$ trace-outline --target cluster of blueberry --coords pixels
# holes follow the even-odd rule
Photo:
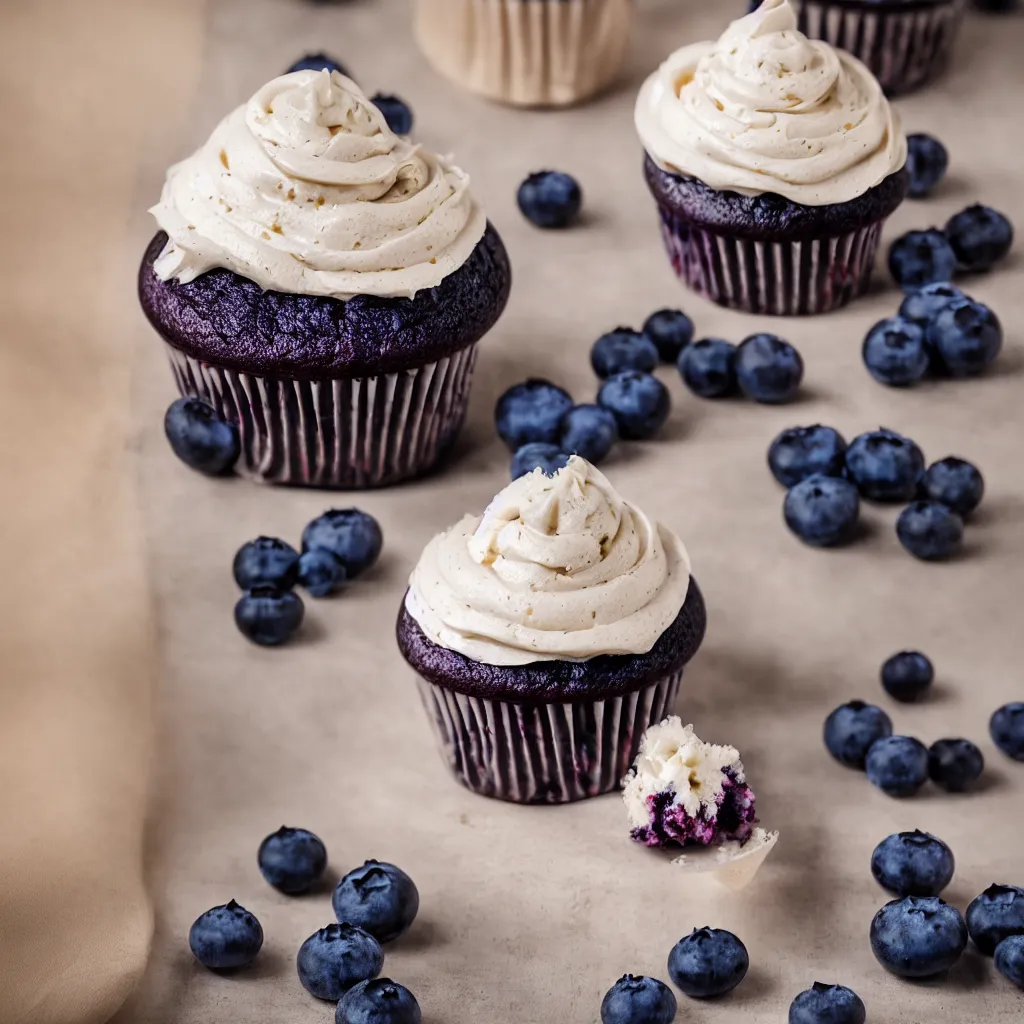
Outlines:
[[[910,501],[897,520],[896,532],[905,549],[922,560],[942,560],[955,553],[963,537],[964,519],[979,506],[985,488],[982,475],[973,464],[951,455],[926,467],[924,456],[916,442],[885,428],[859,435],[848,445],[836,429],[818,424],[785,429],[774,439],[768,450],[768,465],[775,478],[788,489],[783,508],[785,522],[796,535],[809,545],[822,547],[843,544],[854,537],[860,517],[860,498],[882,503]]]
[[[237,627],[248,639],[262,646],[277,646],[287,641],[299,628],[304,616],[304,604],[293,588],[299,584],[314,598],[329,597],[344,583],[357,577],[375,563],[383,546],[382,531],[373,516],[354,508],[329,510],[309,523],[302,532],[302,554],[282,539],[262,536],[243,545],[236,554],[233,563],[233,577],[244,593],[235,606],[234,616]]]
[[[410,876],[394,865],[371,860],[342,877],[335,889],[331,900],[337,921],[317,931],[303,942],[296,957],[297,974],[303,987],[317,998],[337,1003],[336,1024],[420,1024],[422,1011],[410,990],[387,978],[379,977],[385,960],[382,947],[410,929],[419,909],[419,893]],[[214,971],[237,970],[253,962],[263,946],[264,932],[256,916],[233,901],[209,910],[196,919],[189,932],[189,947],[200,964]],[[283,827],[263,840],[258,851],[258,866],[267,883],[288,896],[307,892],[323,875],[327,865],[327,850],[321,839],[307,829]]]

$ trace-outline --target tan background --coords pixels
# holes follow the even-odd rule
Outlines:
[[[678,42],[715,35],[742,3],[643,0],[622,84],[601,101],[569,113],[524,113],[487,106],[430,73],[408,38],[408,14],[400,0],[304,5],[291,0],[184,0],[147,8],[124,1],[3,7],[18,158],[3,206],[18,245],[4,248],[4,356],[21,359],[4,387],[46,421],[77,473],[54,475],[30,449],[6,453],[26,500],[0,502],[4,528],[60,536],[72,508],[96,542],[60,552],[74,570],[65,588],[48,587],[34,562],[5,597],[30,617],[33,600],[66,600],[71,606],[21,634],[26,676],[18,662],[5,659],[4,693],[38,695],[23,750],[1,745],[18,823],[38,829],[39,806],[59,806],[31,842],[17,827],[4,849],[30,884],[5,879],[5,946],[35,939],[35,955],[0,979],[18,1022],[99,1018],[129,983],[145,946],[132,824],[137,815],[148,742],[144,587],[119,441],[128,430],[127,367],[135,360],[135,438],[151,592],[155,593],[160,653],[149,885],[156,903],[155,954],[119,1024],[291,1024],[333,1018],[298,986],[293,953],[304,937],[332,918],[328,893],[288,900],[263,884],[254,853],[262,836],[284,823],[315,829],[325,839],[337,873],[369,858],[392,859],[413,874],[423,895],[416,928],[388,952],[387,971],[419,995],[428,1024],[592,1024],[604,991],[625,970],[664,975],[667,952],[695,924],[736,930],[751,951],[752,972],[735,994],[718,1003],[681,1002],[680,1021],[769,1023],[813,980],[843,981],[864,996],[872,1022],[1019,1022],[1024,998],[994,974],[990,963],[968,953],[945,983],[901,984],[877,967],[866,942],[872,912],[885,901],[868,870],[870,851],[891,830],[921,827],[954,847],[959,867],[947,896],[960,907],[991,881],[1024,881],[1023,771],[992,749],[986,718],[998,703],[1019,698],[1024,472],[1021,461],[1024,283],[1021,258],[970,285],[1003,319],[1009,336],[997,370],[984,379],[897,392],[871,382],[859,359],[860,338],[899,298],[883,286],[852,310],[824,319],[770,323],[713,307],[682,292],[660,248],[631,123],[631,102],[641,78]],[[783,833],[755,886],[740,896],[721,895],[684,877],[626,839],[622,806],[615,796],[566,808],[515,808],[473,797],[448,779],[391,633],[405,578],[424,541],[466,511],[479,509],[507,478],[505,454],[490,426],[494,399],[510,382],[539,373],[590,399],[595,385],[586,357],[597,334],[681,303],[699,331],[734,339],[773,326],[799,345],[807,364],[806,388],[799,404],[773,409],[738,402],[701,403],[664,371],[676,405],[662,439],[624,447],[606,465],[622,493],[679,531],[710,605],[708,638],[684,683],[680,711],[705,738],[737,744],[743,754],[764,823]],[[483,348],[469,421],[457,459],[442,476],[392,491],[338,498],[189,474],[173,459],[162,437],[162,411],[174,394],[158,344],[133,306],[131,271],[152,229],[142,210],[158,193],[164,167],[199,144],[219,117],[311,47],[335,52],[368,90],[394,91],[410,100],[426,145],[458,154],[508,245],[517,275],[508,312]],[[899,549],[891,509],[866,511],[869,535],[853,548],[828,554],[803,548],[780,524],[781,494],[764,466],[765,449],[777,430],[794,423],[830,422],[849,436],[882,424],[913,435],[932,459],[952,452],[976,460],[990,486],[961,558],[949,565],[920,565]],[[954,169],[938,196],[900,209],[888,233],[941,221],[978,197],[1023,222],[1017,139],[1024,19],[969,19],[954,69],[940,86],[899,103],[909,130],[932,130],[950,145]],[[877,699],[879,662],[898,647],[920,646],[939,666],[936,699],[909,709],[882,700],[899,728],[927,741],[964,733],[979,742],[991,762],[983,791],[964,799],[928,790],[912,801],[894,802],[830,761],[821,746],[820,724],[832,705],[855,696]],[[332,602],[307,601],[308,623],[299,642],[276,652],[251,648],[230,622],[236,592],[230,574],[231,555],[260,532],[298,540],[304,522],[332,504],[356,503],[381,520],[386,554],[372,575]],[[192,919],[209,906],[236,897],[261,919],[268,940],[252,971],[221,979],[194,965],[185,942]],[[526,225],[513,206],[517,182],[529,171],[555,165],[580,177],[588,216],[579,229],[544,235]],[[45,403],[55,374],[77,401]],[[25,1007],[46,979],[48,1013]],[[45,940],[59,918],[68,949]],[[79,652],[105,640],[95,666]]]

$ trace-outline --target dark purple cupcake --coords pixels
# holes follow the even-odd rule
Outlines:
[[[468,191],[468,180],[461,170],[397,137],[353,82],[336,73],[304,71],[277,78],[224,120],[198,153],[170,170],[160,203],[152,210],[162,229],[147,248],[139,273],[139,295],[145,313],[165,342],[179,391],[204,398],[240,430],[243,473],[267,482],[346,488],[382,486],[414,477],[434,467],[451,445],[464,419],[477,344],[502,313],[512,283],[508,258],[500,239]]]

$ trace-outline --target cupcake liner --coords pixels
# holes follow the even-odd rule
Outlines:
[[[679,692],[682,670],[642,689],[606,699],[552,704],[530,704],[469,697],[417,677],[424,706],[435,728],[444,757],[457,779],[471,791],[486,796],[523,804],[560,804],[588,798],[617,789],[638,751],[644,730],[665,717]]]
[[[204,399],[238,427],[241,445],[239,473],[263,482],[338,488],[368,488],[393,484],[426,472],[441,458],[454,439],[465,416],[476,353],[475,343],[433,363],[413,369],[366,378],[309,380],[265,377],[208,364],[167,345],[171,366],[180,394]]]
[[[625,50],[631,17],[631,0],[415,0],[414,31],[421,50],[438,71],[469,90],[499,101],[526,106],[558,106],[574,103],[596,93],[616,76]]]

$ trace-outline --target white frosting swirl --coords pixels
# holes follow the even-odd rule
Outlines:
[[[684,603],[689,585],[690,561],[682,542],[670,531],[654,523],[622,499],[598,470],[577,455],[552,477],[538,469],[514,481],[494,498],[482,517],[467,516],[449,530],[430,540],[411,576],[405,607],[431,641],[479,662],[505,666],[548,660],[583,661],[602,654],[640,654],[648,652],[677,616]]]
[[[325,71],[299,71],[273,80],[222,121],[199,151],[169,170],[160,202],[150,210],[170,240],[154,266],[158,277],[186,282],[215,267],[226,267],[269,290],[346,298],[359,294],[404,298],[437,285],[465,262],[485,231],[485,214],[469,193],[469,176],[449,162],[392,133],[381,114],[349,78]]]
[[[857,58],[798,32],[796,14],[787,0],[766,0],[758,10],[732,23],[717,42],[702,42],[679,49],[642,85],[634,114],[637,129],[647,153],[663,170],[699,179],[712,188],[750,195],[777,193],[801,205],[814,206],[846,202],[863,194],[905,165],[907,141],[898,118],[871,72]]]

